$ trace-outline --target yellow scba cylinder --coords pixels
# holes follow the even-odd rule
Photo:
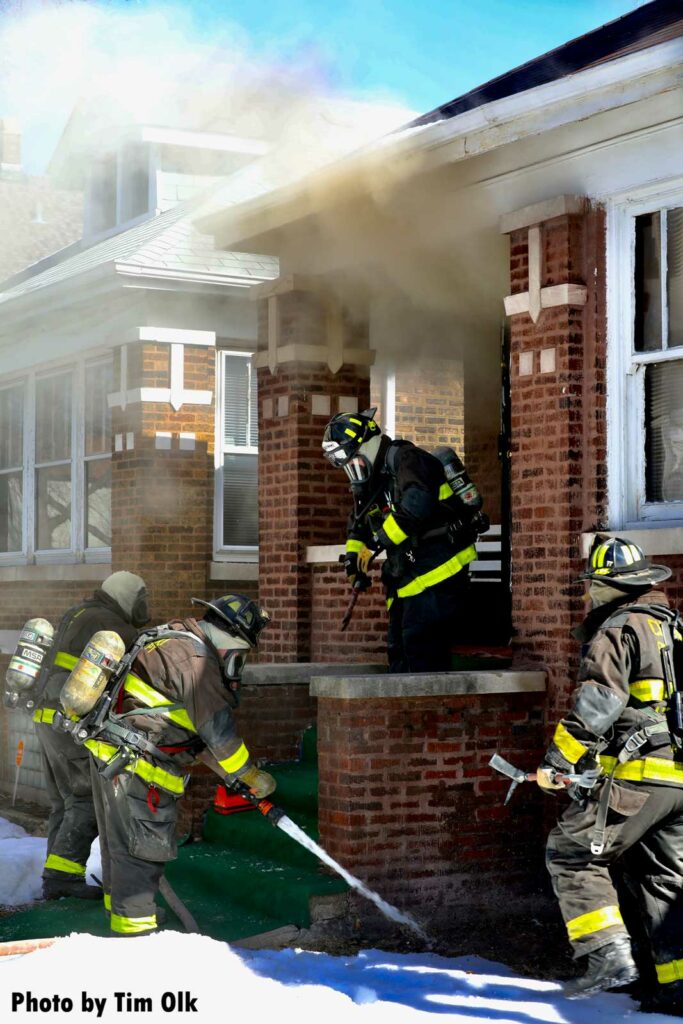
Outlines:
[[[98,631],[91,637],[63,686],[60,695],[60,701],[65,712],[70,716],[83,717],[91,710],[102,693],[125,652],[125,643],[115,631]]]
[[[37,680],[46,654],[52,644],[54,636],[54,629],[48,620],[41,618],[34,618],[27,621],[21,630],[17,646],[10,660],[5,678],[6,684],[6,705],[10,697],[9,703],[17,703],[20,694],[32,688]]]

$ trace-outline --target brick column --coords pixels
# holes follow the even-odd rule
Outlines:
[[[112,460],[112,570],[125,569],[139,573],[145,579],[150,593],[153,621],[190,613],[189,597],[204,596],[207,585],[207,566],[212,556],[212,539],[215,354],[212,345],[188,345],[140,341],[116,350],[114,378],[119,390],[112,395],[115,449]]]
[[[311,569],[306,563],[306,549],[311,544],[342,544],[351,501],[346,474],[330,466],[321,454],[323,429],[330,416],[340,411],[362,411],[369,403],[369,366],[373,358],[368,348],[367,322],[354,323],[314,280],[289,277],[254,288],[260,302],[257,364],[259,393],[259,599],[274,613],[274,621],[264,635],[260,653],[263,660],[292,662],[310,660],[311,606]]]
[[[583,564],[580,549],[580,532],[602,527],[606,513],[605,458],[605,317],[604,216],[579,197],[564,196],[503,217],[502,230],[511,235],[511,294],[506,300],[506,310],[511,318],[511,391],[512,447],[511,459],[513,624],[518,658],[544,663],[549,673],[548,726],[553,724],[566,705],[578,658],[578,646],[569,631],[583,617],[582,586],[574,582]]]

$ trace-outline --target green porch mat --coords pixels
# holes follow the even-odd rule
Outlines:
[[[342,892],[348,887],[342,880],[322,872],[317,858],[263,818],[257,810],[225,815],[207,812],[203,840],[180,847],[177,859],[165,869],[168,881],[196,919],[201,932],[219,940],[230,941],[290,924],[309,926],[309,897]],[[66,935],[74,931],[108,936],[108,921],[99,902],[63,899],[0,916],[0,941]],[[315,738],[307,735],[301,762],[269,766],[279,785],[274,796],[279,806],[311,837],[317,840],[317,768],[314,758]],[[167,907],[168,921],[164,927],[183,930],[179,922]]]

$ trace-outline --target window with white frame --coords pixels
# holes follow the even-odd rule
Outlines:
[[[215,543],[217,553],[254,556],[258,542],[258,417],[256,372],[252,365],[250,353],[223,351],[218,353],[218,392],[219,398],[217,424],[217,475]]]
[[[106,396],[112,389],[113,368],[110,358],[89,361],[43,373],[31,373],[22,379],[0,386],[0,561],[59,561],[63,559],[107,560],[111,544],[111,418]]]
[[[612,308],[607,320],[611,323],[610,356],[617,373],[611,375],[610,401],[611,519],[615,528],[644,523],[683,521],[683,189],[668,196],[666,201],[632,203],[612,211],[612,239],[616,278]]]

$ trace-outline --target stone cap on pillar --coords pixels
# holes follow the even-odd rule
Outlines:
[[[589,209],[588,198],[576,195],[561,195],[503,215],[500,219],[500,233],[508,234],[524,228],[528,228],[528,291],[511,294],[504,299],[505,313],[509,316],[527,312],[533,323],[537,323],[542,309],[558,306],[583,306],[587,300],[587,289],[585,285],[571,282],[542,287],[541,282],[543,261],[541,231],[544,223],[565,215],[587,213]]]
[[[267,302],[267,348],[259,351],[253,356],[253,365],[257,368],[268,368],[273,374],[281,364],[303,362],[325,364],[332,373],[337,373],[343,365],[351,365],[367,373],[369,368],[375,361],[375,351],[357,346],[348,346],[345,342],[345,326],[341,302],[323,278],[312,275],[289,274],[251,287],[249,294],[252,299]],[[303,292],[318,296],[325,309],[325,344],[280,344],[280,321],[278,300],[283,296],[295,292]]]
[[[379,676],[366,676],[347,673],[333,676],[321,674],[311,678],[310,692],[313,697],[337,699],[380,699],[497,694],[541,693],[546,691],[546,673],[542,671],[508,670],[504,671],[471,671],[436,673],[402,674],[387,674]]]

